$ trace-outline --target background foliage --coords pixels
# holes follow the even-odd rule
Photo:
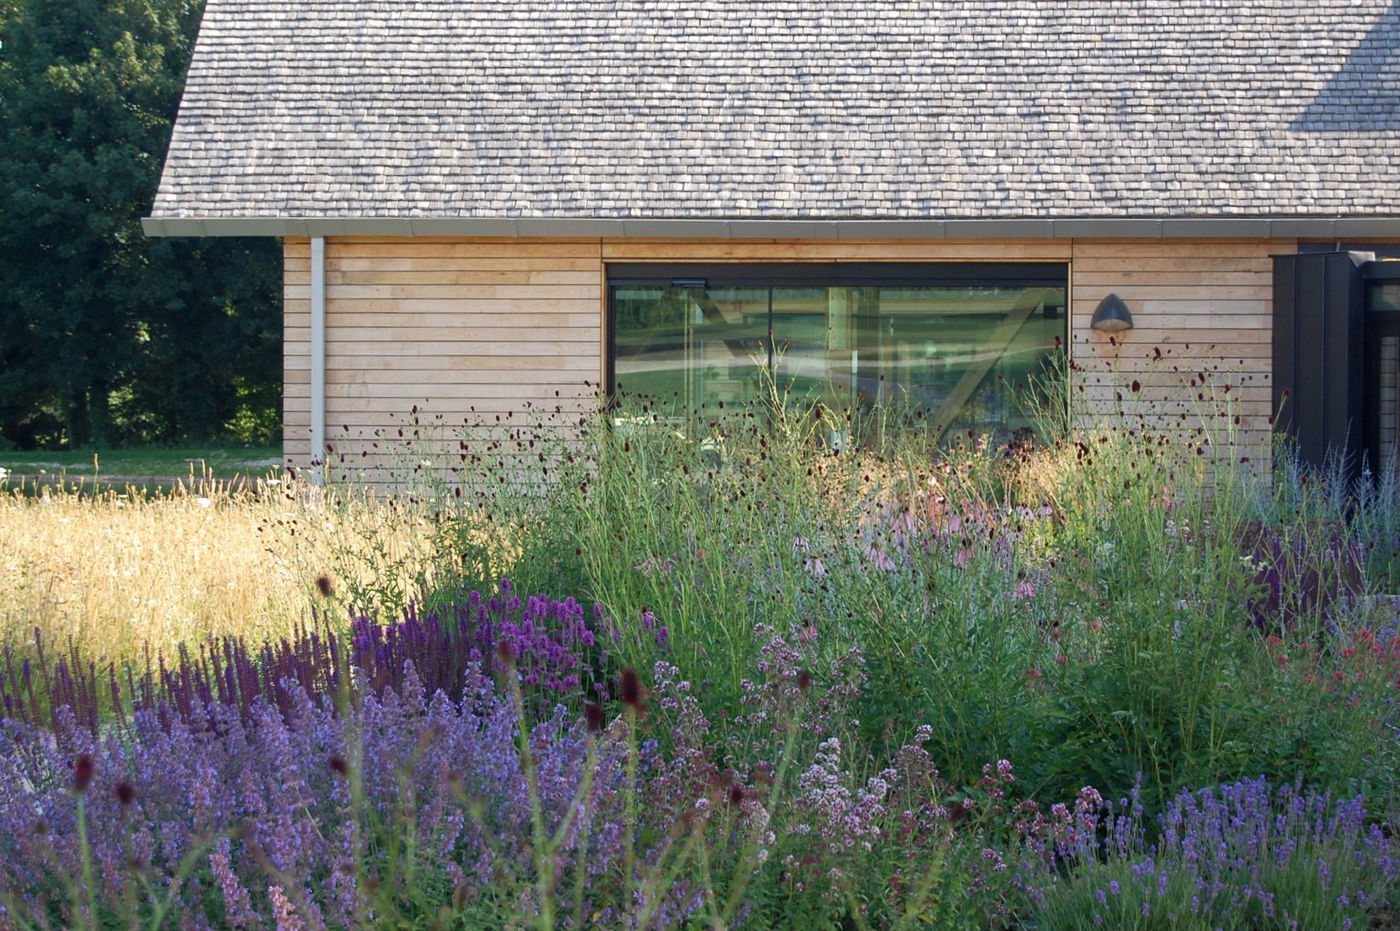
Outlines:
[[[150,211],[203,4],[177,0],[0,0],[0,236],[0,448],[98,446],[213,439],[266,443],[277,430],[280,398],[280,318],[278,245],[271,239],[146,239],[138,221]]]

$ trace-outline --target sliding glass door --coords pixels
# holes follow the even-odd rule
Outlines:
[[[871,411],[942,433],[955,429],[1008,437],[1025,423],[1013,398],[1015,388],[1064,343],[1066,266],[1041,264],[870,264],[680,266],[618,265],[609,267],[611,391],[622,409],[642,405],[679,419],[742,407],[775,390],[793,404],[821,405],[830,412]]]

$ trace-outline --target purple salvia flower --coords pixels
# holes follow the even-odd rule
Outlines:
[[[283,888],[280,884],[272,884],[268,889],[276,931],[306,931],[306,925],[296,914],[292,904],[288,899]]]
[[[222,838],[216,843],[214,851],[209,858],[214,880],[221,892],[226,920],[235,928],[258,928],[260,923],[252,908],[251,899],[248,892],[233,871],[230,858],[231,846],[229,838]]]

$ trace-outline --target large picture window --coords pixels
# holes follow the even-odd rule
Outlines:
[[[830,410],[871,410],[926,426],[941,434],[964,429],[1005,439],[1026,423],[1014,399],[1015,389],[1065,343],[1067,268],[1061,264],[793,263],[665,266],[655,265],[611,265],[608,270],[611,345],[609,388],[623,409],[638,402],[682,416],[728,409],[758,400],[774,387],[794,404],[820,404]]]

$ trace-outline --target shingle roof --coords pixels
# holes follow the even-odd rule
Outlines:
[[[1400,216],[1400,0],[981,0],[209,0],[153,217],[846,218],[850,219],[1314,216]]]

